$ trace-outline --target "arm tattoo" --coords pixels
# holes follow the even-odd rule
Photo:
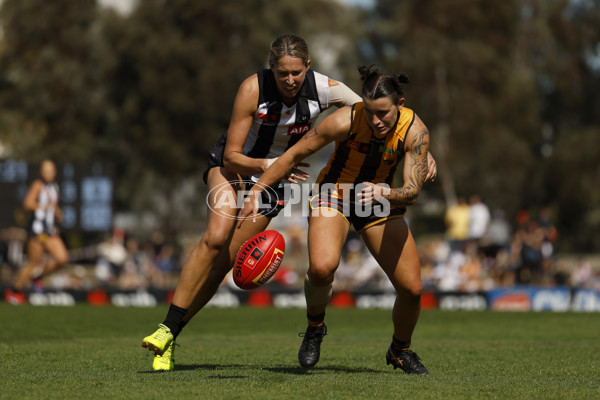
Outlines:
[[[308,132],[304,135],[303,139],[306,140],[310,138],[311,137],[318,136],[318,133],[316,127],[315,129]],[[307,147],[307,152],[311,155],[315,153],[315,150],[308,148]]]
[[[405,175],[407,179],[404,183],[403,187],[391,189],[388,198],[391,203],[397,205],[410,205],[414,203],[425,180],[428,168],[427,163],[427,158],[429,143],[429,131],[424,127],[415,137],[412,141],[411,146],[411,150],[407,153],[408,157],[404,162],[409,164],[405,166]]]
[[[318,133],[316,128],[308,132],[304,135],[303,139],[307,140],[308,139],[311,137],[316,136],[318,136]]]

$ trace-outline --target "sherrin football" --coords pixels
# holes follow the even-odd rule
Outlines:
[[[283,236],[278,232],[274,230],[268,230],[259,233],[245,242],[241,247],[237,254],[234,264],[233,273],[233,279],[236,285],[242,289],[249,290],[257,288],[264,284],[272,277],[279,267],[283,258],[285,251],[285,242]]]

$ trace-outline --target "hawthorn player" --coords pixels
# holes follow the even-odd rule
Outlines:
[[[385,75],[372,66],[359,68],[363,83],[361,103],[338,110],[323,120],[319,126],[306,134],[303,139],[283,154],[262,176],[258,183],[248,194],[250,201],[246,202],[240,215],[241,219],[257,213],[257,200],[262,187],[278,181],[302,160],[331,142],[336,141],[336,148],[317,180],[321,190],[315,190],[311,203],[308,238],[310,264],[305,282],[308,324],[298,356],[300,364],[304,367],[313,367],[319,360],[321,343],[328,330],[324,321],[326,307],[330,299],[333,279],[350,226],[353,225],[396,289],[397,296],[392,314],[394,329],[392,342],[386,354],[387,363],[408,373],[428,374],[428,370],[410,348],[413,332],[420,314],[421,296],[420,261],[413,237],[403,217],[406,207],[414,203],[424,182],[435,177],[435,172],[428,171],[429,134],[425,125],[414,112],[406,107],[401,83],[409,83],[406,75]],[[403,187],[393,188],[393,176],[397,166],[404,158]],[[342,190],[350,185],[353,190]]]

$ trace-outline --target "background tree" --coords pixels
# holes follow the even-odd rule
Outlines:
[[[96,43],[98,31],[96,5],[95,0],[58,0],[50,2],[39,0],[4,0],[0,14],[4,35],[0,59],[0,68],[2,72],[0,98],[1,107],[0,126],[3,141],[14,148],[15,153],[21,157],[38,161],[44,157],[49,157],[59,160],[79,160],[88,158],[93,151],[94,141],[101,132],[101,110],[105,107],[101,81],[102,77]]]
[[[414,107],[431,129],[433,150],[440,164],[441,194],[449,204],[457,194],[479,193],[492,208],[504,208],[512,217],[522,208],[533,211],[545,205],[552,206],[566,236],[561,242],[565,248],[584,247],[591,249],[591,243],[581,236],[592,237],[593,226],[583,222],[594,206],[582,198],[595,196],[589,191],[596,192],[598,173],[581,149],[568,148],[562,144],[576,142],[572,136],[576,130],[580,142],[596,143],[586,125],[598,126],[597,97],[589,87],[597,87],[598,67],[589,62],[590,54],[598,54],[598,15],[600,8],[593,2],[510,1],[491,3],[486,1],[436,0],[419,2],[379,0],[373,13],[367,53],[391,72],[406,71],[413,81],[407,88],[409,104]],[[587,181],[596,181],[596,185],[574,190],[574,174],[591,177]],[[563,151],[580,153],[583,158],[560,155]],[[570,169],[564,171],[565,158],[571,161]],[[571,139],[563,143],[567,134]]]
[[[125,184],[119,185],[121,208],[147,209],[165,216],[167,220],[189,220],[190,214],[204,211],[203,202],[198,201],[205,187],[199,183],[209,148],[227,128],[234,99],[240,83],[248,76],[266,66],[269,47],[274,37],[287,32],[296,32],[308,40],[317,69],[319,51],[313,51],[312,43],[319,43],[318,38],[339,38],[348,18],[339,4],[327,1],[314,1],[309,4],[289,0],[275,3],[251,2],[222,3],[215,0],[199,2],[188,0],[152,0],[141,2],[130,16],[124,17],[109,13],[104,20],[105,40],[113,51],[106,68],[110,102],[114,110],[107,131],[112,143],[119,144],[110,149],[111,154],[116,153]],[[186,186],[186,191],[176,190]]]
[[[479,193],[492,208],[502,208],[512,217],[522,208],[534,212],[549,205],[561,231],[560,249],[593,251],[600,243],[596,230],[600,220],[600,164],[597,160],[600,91],[600,3],[592,1],[508,0],[500,3],[481,0],[374,1],[375,8],[356,9],[331,0],[261,2],[253,0],[231,2],[180,0],[147,0],[138,2],[131,15],[122,15],[98,7],[95,0],[5,0],[1,3],[0,70],[0,143],[12,157],[36,162],[45,156],[67,161],[96,160],[115,166],[117,211],[149,212],[160,221],[184,228],[181,221],[201,221],[204,206],[201,179],[208,147],[226,130],[237,88],[245,77],[266,66],[269,44],[280,33],[293,32],[305,37],[311,50],[313,68],[345,82],[358,91],[360,87],[356,66],[377,63],[387,72],[407,72],[413,82],[406,87],[408,105],[417,111],[432,131],[432,149],[439,163],[441,185],[427,185],[420,206],[413,209],[431,215],[414,220],[435,221],[433,232],[439,232],[444,203],[451,203],[457,194]]]

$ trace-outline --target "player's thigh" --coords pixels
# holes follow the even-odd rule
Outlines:
[[[44,244],[46,250],[59,264],[63,264],[68,262],[68,252],[66,247],[63,241],[59,236],[51,236],[47,238]]]
[[[238,193],[241,188],[241,181],[237,175],[226,170],[220,167],[214,167],[209,170],[207,178],[209,193],[207,196],[208,216],[208,224],[203,239],[207,246],[218,248],[227,244],[233,233],[239,211],[237,200]]]
[[[251,220],[246,220],[240,227],[235,229],[229,246],[229,253],[231,266],[238,251],[243,244],[249,239],[255,235],[265,230],[269,224],[271,219],[261,214],[257,216],[255,222]]]
[[[29,264],[38,264],[41,262],[44,252],[44,247],[42,243],[38,240],[34,238],[30,238],[27,243],[27,252]]]
[[[404,219],[405,218],[393,218],[382,223],[371,227],[362,232],[361,235],[365,243],[372,254],[389,278],[396,290],[407,290],[418,294],[421,290],[420,269],[420,263],[417,248],[412,235]]]
[[[333,273],[337,268],[339,264],[342,250],[346,240],[350,225],[346,218],[337,212],[318,212],[323,210],[318,209],[312,211],[309,219],[308,240],[309,258],[310,262],[309,275],[314,275],[317,277],[324,277]],[[326,211],[334,211],[329,209]]]

